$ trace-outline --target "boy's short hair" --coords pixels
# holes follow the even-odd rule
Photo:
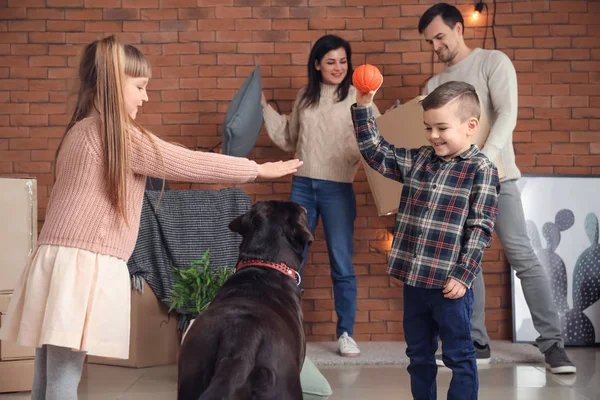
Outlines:
[[[438,109],[455,100],[459,102],[458,107],[458,115],[462,124],[468,119],[474,117],[479,120],[481,115],[480,101],[475,89],[471,84],[460,81],[450,81],[441,85],[434,90],[420,102],[424,111],[432,109]]]

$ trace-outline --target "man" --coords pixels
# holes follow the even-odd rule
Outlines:
[[[418,28],[420,33],[432,46],[438,57],[446,66],[442,72],[431,78],[426,87],[425,95],[447,81],[464,81],[473,85],[479,94],[491,127],[488,138],[481,151],[493,162],[499,161],[504,170],[505,176],[501,181],[496,228],[496,232],[510,264],[520,279],[526,301],[530,309],[535,328],[540,334],[536,341],[539,349],[544,355],[547,368],[555,374],[575,373],[576,369],[565,352],[558,314],[552,297],[548,280],[542,266],[533,251],[527,234],[520,194],[516,181],[522,176],[516,164],[512,141],[518,110],[517,75],[511,60],[503,53],[496,50],[470,49],[464,41],[464,20],[459,10],[454,6],[444,3],[438,3],[427,10],[420,19]],[[473,283],[474,297],[472,324],[472,336],[479,364],[489,363],[491,358],[490,342],[485,326],[485,290],[482,273]],[[445,365],[438,358],[437,365]]]

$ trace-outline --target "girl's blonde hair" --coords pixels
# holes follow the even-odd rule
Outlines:
[[[79,121],[85,118],[95,109],[100,115],[100,129],[106,166],[106,180],[110,198],[118,212],[128,224],[126,209],[127,185],[127,174],[129,170],[130,140],[129,130],[132,126],[140,130],[144,134],[148,133],[128,115],[124,102],[122,86],[125,75],[132,77],[151,77],[151,69],[149,61],[138,49],[131,45],[121,44],[115,36],[111,35],[101,40],[94,41],[85,47],[79,67],[79,89],[76,104],[71,120],[67,126],[65,134]],[[62,144],[62,140],[57,151],[57,156]]]

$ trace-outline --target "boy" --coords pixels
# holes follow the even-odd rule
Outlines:
[[[403,187],[389,262],[388,273],[404,282],[404,326],[412,394],[416,400],[436,399],[436,364],[437,336],[441,337],[444,363],[454,371],[447,398],[451,400],[477,399],[478,377],[470,323],[473,301],[472,282],[479,272],[484,248],[490,246],[496,216],[499,181],[497,167],[469,140],[479,126],[480,108],[479,99],[473,86],[464,82],[452,81],[439,86],[421,102],[424,112],[425,133],[430,145],[415,149],[396,148],[379,136],[376,122],[370,107],[375,91],[365,94],[357,93],[357,103],[352,106],[353,121],[361,153],[369,166],[388,178],[400,181]]]

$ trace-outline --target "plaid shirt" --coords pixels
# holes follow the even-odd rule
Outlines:
[[[402,182],[403,186],[387,273],[412,286],[427,288],[442,288],[450,276],[470,288],[473,280],[479,272],[484,249],[491,244],[497,209],[497,202],[500,185],[496,167],[473,145],[466,151],[450,160],[437,157],[432,146],[425,146],[418,149],[397,148],[380,137],[374,116],[370,108],[359,107],[355,105],[351,108],[360,151],[369,166],[387,178]]]

